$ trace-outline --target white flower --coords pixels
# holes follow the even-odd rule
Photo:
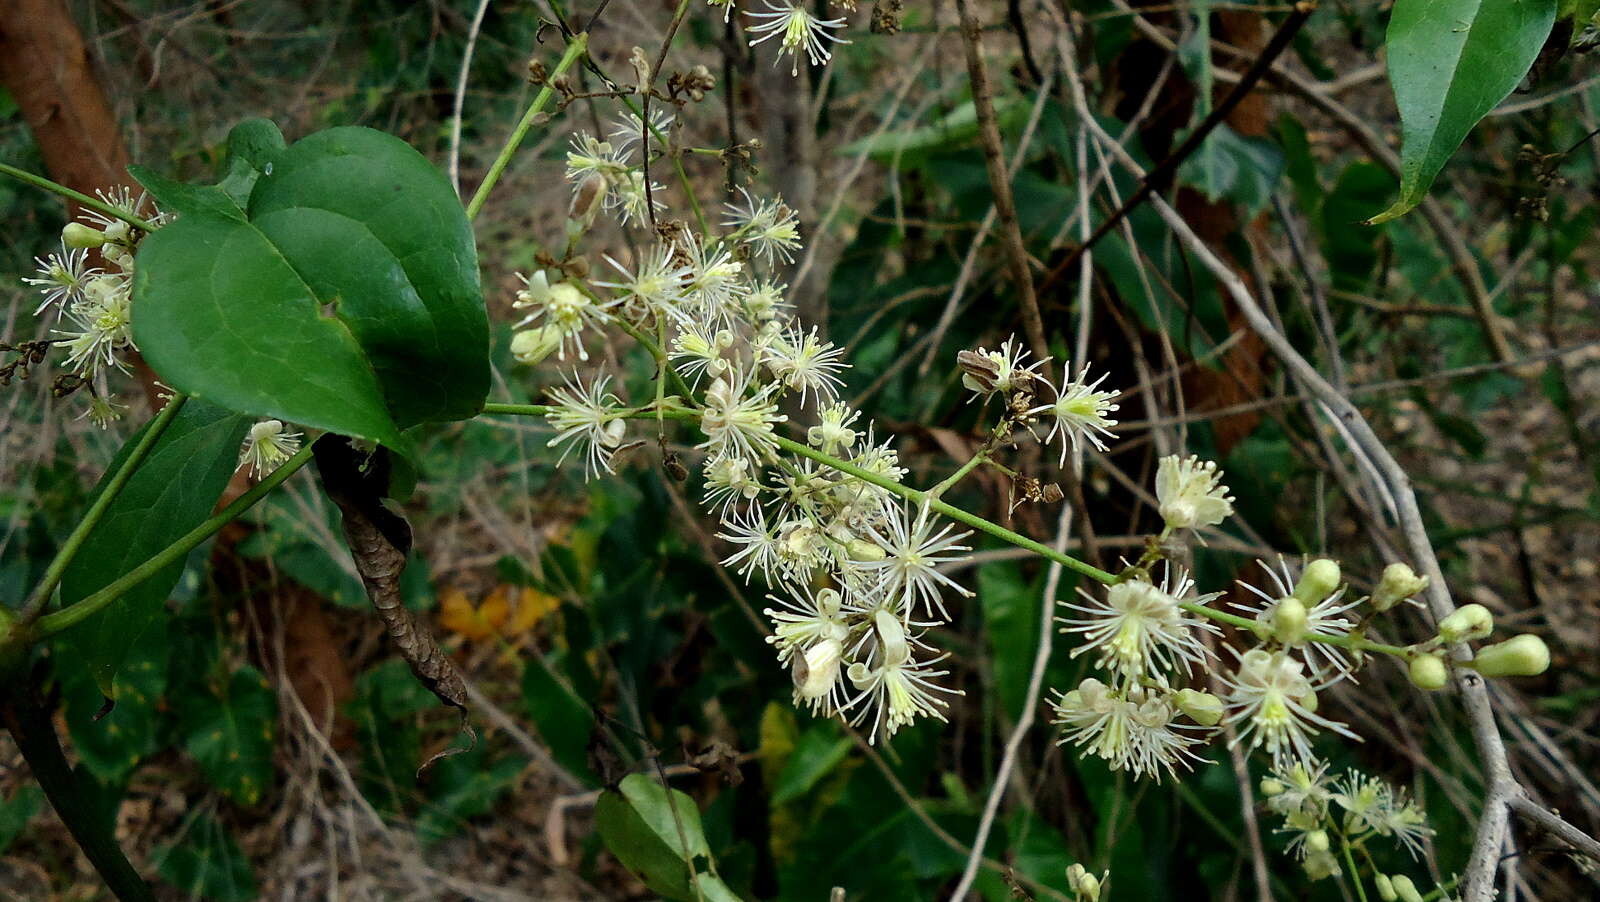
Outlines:
[[[749,501],[755,499],[761,491],[761,485],[754,475],[749,460],[742,457],[721,456],[712,459],[704,465],[705,483],[704,502],[707,507],[718,511],[719,516],[724,515],[729,507],[737,500]]]
[[[874,743],[881,729],[886,739],[892,737],[899,728],[911,724],[919,715],[945,721],[944,709],[948,708],[948,700],[936,693],[960,695],[964,693],[941,686],[934,682],[935,678],[947,675],[948,671],[932,669],[947,656],[943,655],[918,663],[909,654],[901,660],[884,659],[873,668],[859,661],[851,664],[847,670],[848,677],[859,693],[844,709],[860,707],[849,722],[854,726],[870,720],[869,743]]]
[[[773,424],[787,421],[787,417],[777,413],[777,405],[771,399],[775,385],[769,384],[746,396],[751,382],[749,372],[741,375],[735,371],[716,378],[706,392],[700,427],[707,439],[697,446],[718,455],[743,457],[760,461],[776,451],[777,445]]]
[[[87,249],[71,248],[63,243],[60,250],[42,258],[35,258],[38,276],[34,277],[24,277],[22,281],[39,289],[44,294],[44,300],[35,310],[35,314],[41,313],[48,307],[56,305],[58,318],[71,302],[81,298],[88,280],[100,272],[87,265]]]
[[[836,456],[840,453],[849,451],[856,443],[858,432],[850,427],[859,417],[860,413],[851,409],[845,403],[834,403],[822,409],[819,416],[820,424],[809,428],[807,438],[809,444],[827,454]]]
[[[1220,483],[1222,475],[1213,461],[1201,461],[1196,455],[1183,459],[1173,454],[1160,460],[1156,477],[1156,491],[1160,514],[1167,525],[1174,529],[1195,529],[1217,525],[1233,513],[1232,497],[1228,495],[1228,488]]]
[[[780,663],[787,662],[796,650],[803,651],[824,640],[844,641],[849,636],[849,625],[842,615],[842,596],[836,589],[828,588],[813,591],[808,584],[801,583],[796,589],[797,599],[780,598],[776,595],[768,595],[769,599],[779,604],[782,608],[767,608],[762,612],[775,622],[774,632],[765,640],[777,649]]]
[[[762,281],[750,289],[743,301],[745,313],[750,322],[759,326],[773,319],[785,308],[790,306],[783,295],[788,286],[770,281]]]
[[[614,148],[618,157],[627,158],[631,156],[635,148],[641,145],[644,130],[641,126],[642,119],[638,113],[628,110],[620,114],[613,122],[612,127],[608,134],[609,142]],[[651,110],[649,131],[653,137],[657,134],[666,134],[673,124],[673,113],[657,104]]]
[[[110,189],[96,189],[96,196],[109,206],[130,216],[141,217],[153,225],[160,226],[171,220],[171,215],[153,208],[146,193],[142,190],[135,195],[131,187],[123,185]],[[84,208],[81,213],[80,218],[107,232],[108,239],[126,244],[130,227],[123,219]]]
[[[734,260],[726,247],[719,244],[709,246],[701,240],[691,237],[686,248],[690,261],[690,282],[685,292],[699,304],[701,316],[708,322],[731,322],[738,314],[738,304],[750,290],[743,277],[743,264]]]
[[[550,389],[548,393],[552,404],[545,417],[559,433],[547,443],[548,447],[565,446],[557,462],[559,467],[571,451],[579,447],[585,448],[586,466],[585,479],[600,472],[614,473],[610,459],[625,437],[626,424],[619,409],[623,406],[621,400],[605,390],[612,378],[608,375],[602,376],[584,390],[575,373],[568,377],[564,386]]]
[[[830,59],[831,52],[824,42],[851,43],[840,38],[832,32],[846,25],[845,18],[826,20],[815,17],[802,6],[787,1],[779,6],[768,0],[766,12],[746,11],[747,15],[763,21],[746,29],[751,33],[763,35],[750,41],[750,47],[780,36],[779,58],[788,53],[792,59],[791,75],[798,76],[798,53],[803,47],[812,65],[822,65]]]
[[[1422,841],[1433,834],[1420,808],[1403,793],[1381,779],[1352,770],[1336,782],[1332,799],[1345,810],[1344,830],[1352,836],[1368,829],[1384,837],[1394,836],[1415,858],[1422,852]]]
[[[1160,587],[1147,581],[1129,580],[1110,585],[1103,600],[1080,588],[1085,605],[1058,602],[1063,607],[1086,616],[1062,619],[1062,632],[1080,634],[1086,643],[1071,652],[1073,657],[1092,651],[1097,654],[1097,665],[1113,672],[1122,684],[1136,684],[1148,678],[1166,684],[1165,670],[1186,674],[1203,667],[1211,654],[1201,638],[1201,631],[1221,633],[1214,625],[1188,614],[1177,604],[1190,590],[1193,584],[1183,572],[1170,567]],[[1222,594],[1213,593],[1190,601],[1204,605]]]
[[[797,326],[773,338],[763,351],[762,360],[771,375],[789,389],[800,393],[800,403],[804,406],[808,394],[814,393],[821,404],[834,401],[843,382],[836,374],[850,365],[842,361],[843,351],[818,336],[816,326],[807,333]]]
[[[1226,700],[1229,711],[1227,723],[1245,725],[1236,735],[1232,744],[1247,742],[1251,748],[1264,747],[1278,768],[1290,767],[1296,762],[1309,765],[1314,759],[1309,739],[1324,727],[1359,742],[1359,737],[1343,725],[1315,714],[1317,689],[1303,673],[1303,664],[1282,651],[1271,652],[1258,648],[1240,654],[1236,673],[1222,677],[1229,690]]]
[[[747,245],[755,256],[771,267],[778,258],[787,264],[793,262],[793,254],[801,245],[797,214],[779,199],[771,201],[757,201],[745,188],[739,187],[746,204],[742,207],[731,203],[725,204],[729,214],[722,224],[736,229],[732,237]]]
[[[518,276],[526,287],[517,292],[513,307],[534,309],[515,325],[519,329],[535,323],[560,329],[561,339],[558,358],[565,360],[568,347],[573,346],[580,360],[588,360],[588,355],[583,340],[583,332],[590,328],[597,328],[611,320],[605,310],[621,302],[617,300],[598,303],[570,282],[561,282],[551,285],[544,270],[538,270],[530,277]]]
[[[1112,770],[1129,770],[1137,777],[1154,776],[1159,783],[1163,769],[1174,776],[1179,766],[1187,768],[1200,758],[1188,749],[1201,742],[1201,736],[1189,734],[1198,727],[1175,724],[1173,708],[1163,694],[1135,686],[1120,690],[1114,689],[1093,678],[1082,680],[1078,688],[1063,694],[1054,703],[1055,715],[1052,722],[1065,728],[1058,744],[1071,743],[1106,761]]]
[[[782,564],[778,552],[778,529],[768,523],[765,513],[759,505],[752,505],[748,511],[733,510],[722,522],[725,531],[717,533],[717,537],[741,547],[736,552],[720,562],[723,566],[735,567],[748,584],[752,572],[759,571],[768,582],[774,582],[774,576],[782,577]]]
[[[714,378],[720,378],[730,371],[732,364],[723,355],[735,342],[736,338],[732,331],[725,329],[713,332],[708,328],[697,326],[687,326],[675,338],[670,356],[677,365],[680,375],[696,387],[702,375],[709,374]]]
[[[124,274],[111,275],[96,275],[86,280],[80,294],[72,304],[66,319],[72,328],[54,330],[62,339],[68,355],[68,363],[82,378],[91,379],[105,366],[114,366],[126,372],[126,368],[116,356],[117,351],[136,348],[131,334],[131,282]]]
[[[630,169],[624,153],[616,148],[611,142],[599,140],[585,132],[580,132],[571,138],[571,149],[567,155],[566,177],[571,181],[581,184],[585,177],[591,174],[601,175],[609,184],[627,174]]]
[[[1054,402],[1031,409],[1029,415],[1046,414],[1050,421],[1050,429],[1044,442],[1048,445],[1059,434],[1061,438],[1061,465],[1065,465],[1067,450],[1077,451],[1080,437],[1086,439],[1098,449],[1105,452],[1106,446],[1099,435],[1116,438],[1109,428],[1118,423],[1105,415],[1118,409],[1119,405],[1110,402],[1116,397],[1116,392],[1097,390],[1107,375],[1102,375],[1092,383],[1087,382],[1088,370],[1086,365],[1075,378],[1070,378],[1056,391],[1057,397]],[[1070,372],[1070,362],[1065,371]]]
[[[1296,761],[1286,768],[1273,771],[1272,776],[1261,783],[1267,807],[1281,816],[1319,824],[1325,817],[1332,797],[1326,777],[1328,767],[1326,763]]]
[[[886,517],[881,527],[869,527],[871,538],[887,553],[883,560],[856,561],[863,570],[882,573],[887,595],[898,595],[907,614],[919,599],[930,613],[936,609],[943,620],[950,619],[940,597],[941,585],[949,587],[965,598],[974,594],[937,569],[938,565],[960,560],[962,555],[954,553],[970,551],[970,547],[959,544],[971,531],[954,534],[955,527],[947,524],[935,534],[936,525],[927,507],[922,507],[912,521],[909,512],[899,505],[888,505],[885,510]]]
[[[124,412],[128,410],[128,405],[116,403],[111,396],[95,391],[92,396],[88,408],[78,419],[86,418],[102,429],[108,429],[111,423],[120,420]]]
[[[1352,676],[1352,666],[1338,646],[1316,641],[1317,637],[1331,638],[1347,635],[1355,624],[1344,615],[1360,605],[1360,599],[1344,602],[1348,587],[1342,584],[1338,589],[1321,601],[1305,609],[1305,636],[1291,644],[1301,650],[1314,673],[1321,673],[1330,667],[1343,676]],[[1262,560],[1256,561],[1267,573],[1273,585],[1274,594],[1242,581],[1238,583],[1258,598],[1259,602],[1235,603],[1235,607],[1245,610],[1270,628],[1272,615],[1281,599],[1293,595],[1294,579],[1287,563],[1280,557],[1278,571]]]
[[[239,458],[239,465],[248,467],[252,477],[259,477],[277,468],[300,450],[302,433],[287,431],[285,426],[280,420],[270,419],[253,424],[243,442]]]
[[[1029,364],[1022,362],[1030,355],[1013,336],[1002,342],[998,350],[990,351],[981,347],[976,351],[960,351],[957,356],[958,364],[962,371],[962,384],[981,399],[997,393],[1004,397],[1019,389],[1031,389],[1040,378],[1035,371],[1047,361],[1042,360]]]
[[[691,268],[675,263],[673,250],[669,245],[657,244],[641,258],[635,271],[631,272],[608,254],[604,258],[623,275],[620,281],[594,281],[595,286],[610,288],[620,293],[625,304],[639,313],[648,312],[659,319],[670,320],[686,325],[691,321],[683,309],[684,293]]]
[[[652,203],[654,212],[662,211],[666,205],[659,199],[665,188],[659,183],[652,181],[647,191],[643,173],[635,171],[622,174],[614,180],[611,191],[607,195],[603,205],[605,209],[615,211],[619,221],[623,226],[642,225],[651,217]]]

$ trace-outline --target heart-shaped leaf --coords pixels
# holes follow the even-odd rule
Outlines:
[[[405,448],[400,430],[418,423],[470,417],[480,411],[488,386],[488,334],[470,225],[444,176],[410,146],[391,136],[365,128],[337,128],[317,133],[285,148],[271,123],[243,123],[230,138],[229,173],[219,187],[181,185],[141,169],[131,170],[161,203],[179,214],[178,220],[147,237],[139,248],[133,316],[133,334],[151,367],[174,388],[236,410]]]

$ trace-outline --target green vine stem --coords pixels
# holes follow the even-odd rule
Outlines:
[[[92,197],[67,187],[44,177],[4,163],[0,163],[0,173],[71,200],[86,208],[123,221],[146,232],[152,232],[157,228],[153,223],[115,207],[97,198]]]
[[[1108,585],[1120,582],[1119,577],[942,500],[938,495],[940,487],[927,491],[911,488],[785,437],[775,436],[777,444],[786,451],[804,457],[882,488],[919,506],[925,504],[938,513],[1013,545],[1026,549],[1076,572]],[[1376,642],[1357,635],[1326,635],[1312,632],[1306,640],[1354,651],[1381,653],[1405,660],[1414,656],[1410,648]],[[1191,602],[1180,602],[1179,606],[1190,613],[1245,630],[1253,630],[1257,623],[1252,619]],[[664,409],[648,406],[626,411],[621,415],[631,418],[666,418],[695,422],[701,415],[696,411],[675,406]],[[547,405],[491,403],[484,406],[484,415],[544,416],[552,409]],[[958,477],[977,465],[976,456],[953,475]]]
[[[40,582],[22,606],[19,620],[24,628],[40,616],[69,565],[106,512],[186,402],[186,396],[180,394],[174,396],[157,414],[86,513],[58,551]]]
[[[61,610],[39,618],[26,638],[35,639],[47,637],[76,625],[115,601],[130,589],[172,563],[180,559],[246,511],[312,459],[314,443],[309,443],[290,459],[223,509],[165,548],[100,590]]]
[[[491,191],[502,175],[512,157],[554,92],[553,83],[559,78],[587,52],[588,33],[580,33],[573,37],[560,60],[510,136],[482,182],[467,205],[466,213],[469,220],[475,219]]]
[[[49,713],[39,701],[32,686],[20,681],[0,691],[0,717],[12,735],[22,755],[59,817],[117,899],[123,902],[155,902],[150,888],[125,857],[115,841],[111,819],[100,815],[81,792],[81,784],[66,760]]]

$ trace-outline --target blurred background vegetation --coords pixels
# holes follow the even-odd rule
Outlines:
[[[300,476],[189,562],[166,634],[150,636],[118,681],[109,715],[90,675],[62,653],[49,661],[73,760],[135,863],[173,899],[607,899],[651,896],[605,849],[594,828],[595,791],[631,772],[662,774],[697,801],[721,876],[746,899],[936,899],[954,884],[1024,693],[1038,633],[1043,567],[990,546],[958,577],[978,592],[944,635],[961,697],[947,725],[924,723],[871,750],[838,723],[800,715],[757,625],[765,593],[721,569],[714,525],[646,448],[615,478],[592,482],[554,466],[543,423],[482,421],[434,428],[424,444],[406,599],[445,641],[472,686],[479,743],[417,775],[418,763],[459,740],[456,718],[413,680],[370,613],[328,501]],[[1435,191],[1436,214],[1358,226],[1393,199],[1397,119],[1380,60],[1387,3],[1326,3],[1263,84],[1162,190],[1271,302],[1286,331],[1343,382],[1409,467],[1456,594],[1549,641],[1556,663],[1544,678],[1494,689],[1518,776],[1591,834],[1600,826],[1599,737],[1600,326],[1594,233],[1599,85],[1580,32],[1560,36],[1522,89],[1475,131]],[[1123,387],[1121,439],[1074,486],[1076,554],[1109,567],[1157,526],[1146,489],[1160,450],[1179,447],[1222,462],[1241,514],[1195,560],[1202,587],[1258,576],[1255,560],[1322,552],[1340,559],[1358,590],[1377,577],[1383,501],[1354,489],[1352,460],[1148,209],[1095,247],[1092,305],[1079,308],[1075,269],[1047,279],[1077,240],[1079,150],[1054,41],[1076,39],[1098,111],[1147,167],[1163,158],[1245,65],[1229,50],[1205,54],[1205,35],[1254,57],[1285,8],[1275,5],[1070,3],[1077,34],[1059,37],[1034,2],[979,3],[1027,249],[1038,262],[1046,329],[1061,340],[1089,322],[1091,364]],[[686,141],[733,153],[690,155],[690,174],[708,203],[745,184],[795,205],[811,248],[788,277],[800,308],[850,352],[849,399],[893,435],[916,484],[927,484],[979,440],[952,363],[956,351],[1019,333],[950,3],[906,2],[898,34],[869,33],[865,4],[832,65],[794,79],[697,2],[667,68],[707,65],[719,89],[686,113]],[[273,118],[290,138],[336,124],[393,131],[444,166],[459,71],[478,1],[78,0],[67,5],[105,98],[130,159],[183,179],[208,177],[231,125],[252,115]],[[1062,898],[1068,863],[1110,869],[1112,899],[1255,899],[1247,819],[1260,766],[1211,748],[1216,763],[1173,785],[1135,782],[1058,747],[1044,725],[1028,736],[977,887],[987,899]],[[103,433],[51,395],[47,370],[0,390],[0,600],[20,599],[86,505],[86,494],[146,408]],[[1414,692],[1390,664],[1323,700],[1368,741],[1323,751],[1409,787],[1428,810],[1440,883],[1464,860],[1483,785],[1464,725],[1451,702]],[[476,224],[495,337],[496,400],[537,402],[550,372],[515,367],[507,350],[515,272],[533,267],[536,243],[560,240],[568,192],[561,175],[566,136],[612,115],[581,101],[535,132]],[[487,2],[465,92],[461,183],[470,191],[532,95],[526,64],[559,54],[547,4]],[[105,891],[0,736],[0,898],[93,900]],[[49,331],[20,280],[53,244],[66,214],[54,196],[0,181],[0,334],[31,339]],[[595,60],[623,81],[633,47],[658,48],[675,3],[611,2],[592,28]],[[1595,898],[1596,882],[1536,837],[1518,836],[1520,889],[1532,899]],[[1055,510],[1011,503],[1011,486],[987,474],[959,487],[955,501],[1042,539],[1054,532]],[[0,159],[42,173],[48,152],[13,94],[0,90]],[[1333,882],[1308,883],[1263,817],[1260,828],[1277,898],[1340,899]],[[1046,686],[1075,685],[1083,665],[1058,641]],[[1137,186],[1119,174],[1090,200],[1098,222]],[[1473,303],[1486,298],[1507,344],[1497,349]],[[4,2],[0,35],[36,6]],[[591,2],[560,13],[587,22]]]

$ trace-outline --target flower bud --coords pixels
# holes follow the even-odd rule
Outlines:
[[[1272,778],[1263,778],[1260,783],[1260,789],[1263,795],[1270,797],[1276,796],[1286,791],[1287,787],[1282,781]]]
[[[886,558],[887,552],[878,544],[869,540],[857,538],[846,543],[846,549],[850,560],[861,562],[879,562]]]
[[[1390,877],[1390,882],[1399,902],[1422,902],[1422,894],[1418,891],[1413,882],[1408,876],[1396,874]]]
[[[1271,611],[1272,638],[1286,645],[1293,645],[1303,640],[1307,632],[1308,616],[1306,605],[1301,599],[1295,596],[1288,596],[1278,601]]]
[[[1409,664],[1408,675],[1412,683],[1418,687],[1430,691],[1441,689],[1448,683],[1448,668],[1440,655],[1425,652],[1413,658]]]
[[[1444,642],[1451,643],[1487,637],[1493,631],[1493,616],[1487,608],[1478,604],[1468,604],[1460,608],[1440,621],[1438,627],[1439,638]]]
[[[1066,874],[1068,886],[1077,897],[1088,902],[1098,902],[1101,894],[1101,881],[1079,863],[1075,863],[1067,868]]]
[[[1342,872],[1337,861],[1330,851],[1310,854],[1304,859],[1303,866],[1309,879],[1316,881],[1332,876],[1339,876]]]
[[[1174,695],[1174,703],[1181,711],[1197,723],[1206,726],[1214,726],[1220,721],[1223,711],[1222,700],[1213,694],[1185,688]]]
[[[74,222],[63,227],[61,238],[64,244],[68,247],[79,249],[98,248],[106,242],[107,238],[105,233],[86,224]]]
[[[1530,634],[1523,634],[1479,650],[1471,665],[1484,677],[1533,676],[1543,673],[1549,666],[1550,656],[1548,647],[1540,637]]]
[[[793,675],[797,694],[803,699],[814,699],[823,697],[833,689],[838,677],[843,650],[841,642],[835,639],[827,639],[813,645],[804,655],[796,657]]]
[[[1327,852],[1330,847],[1330,840],[1326,830],[1317,829],[1307,833],[1305,839],[1305,846],[1312,853],[1320,853]]]
[[[1319,705],[1319,699],[1317,693],[1312,690],[1294,700],[1311,713],[1315,713],[1318,709]]]
[[[1317,559],[1308,564],[1293,591],[1293,596],[1308,606],[1313,606],[1327,598],[1338,588],[1341,578],[1341,570],[1337,563],[1329,559]]]
[[[907,660],[909,653],[904,626],[896,616],[881,608],[874,614],[874,626],[883,650],[885,664],[899,664]]]
[[[1405,563],[1392,563],[1385,568],[1378,584],[1369,599],[1374,609],[1380,612],[1387,611],[1398,603],[1418,594],[1425,589],[1429,582],[1427,576],[1419,576]]]
[[[515,333],[511,342],[510,349],[513,356],[518,362],[529,364],[537,364],[559,348],[562,336],[559,327],[548,325]]]
[[[1381,873],[1377,873],[1374,878],[1374,882],[1376,886],[1379,897],[1384,902],[1396,902],[1397,898],[1397,894],[1389,877]]]
[[[591,226],[607,195],[607,183],[604,177],[598,173],[590,173],[579,183],[574,191],[568,214],[569,221],[578,224],[577,234],[580,234]]]

